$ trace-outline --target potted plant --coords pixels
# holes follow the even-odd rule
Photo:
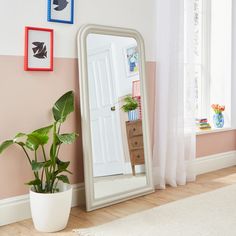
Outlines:
[[[61,134],[61,126],[65,121],[69,114],[74,111],[74,95],[72,91],[69,91],[57,100],[52,109],[54,120],[53,124],[36,130],[30,133],[18,133],[12,140],[7,140],[0,145],[0,154],[7,148],[12,145],[16,145],[20,147],[25,154],[33,173],[34,179],[27,183],[30,187],[30,203],[32,216],[35,228],[39,231],[44,232],[53,232],[61,230],[66,227],[69,217],[71,207],[72,195],[72,189],[69,184],[69,180],[66,174],[72,174],[68,169],[70,162],[68,161],[62,161],[59,156],[59,152],[62,144],[72,144],[77,138],[77,133],[65,133]],[[50,144],[50,149],[45,147]]]
[[[137,100],[136,100],[130,96],[126,96],[124,99],[125,104],[121,107],[124,112],[128,112],[128,117],[129,121],[137,120],[138,118],[138,114],[137,107],[138,109],[138,104]]]

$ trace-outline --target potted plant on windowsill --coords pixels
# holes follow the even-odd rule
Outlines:
[[[68,161],[65,162],[59,159],[59,152],[62,144],[72,144],[77,138],[77,133],[60,133],[62,122],[63,124],[69,114],[74,111],[74,95],[72,91],[69,91],[57,100],[52,109],[54,120],[53,124],[36,130],[28,134],[24,133],[19,133],[11,140],[7,140],[0,145],[0,154],[7,148],[12,145],[17,145],[23,150],[33,172],[34,179],[27,183],[30,187],[30,203],[32,216],[35,228],[39,231],[44,232],[53,232],[61,230],[66,227],[69,217],[71,207],[72,195],[72,189],[69,184],[69,180],[65,173],[71,173],[68,169],[70,162]],[[51,145],[47,152],[46,146],[50,140],[50,134],[51,136]]]
[[[129,121],[133,121],[138,119],[138,112],[137,107],[138,109],[138,104],[137,100],[136,100],[130,96],[126,96],[124,99],[125,103],[121,108],[124,112],[128,112],[128,117]]]

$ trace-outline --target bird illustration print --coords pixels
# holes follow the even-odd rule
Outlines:
[[[35,47],[32,48],[34,54],[33,56],[39,59],[43,59],[47,58],[47,48],[44,42],[34,42],[32,43]]]
[[[69,2],[66,0],[53,0],[53,4],[58,6],[54,8],[54,10],[59,11],[60,11],[64,10],[67,6]]]

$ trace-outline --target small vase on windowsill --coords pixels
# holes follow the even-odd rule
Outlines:
[[[211,106],[215,113],[213,116],[213,123],[215,128],[223,128],[224,124],[224,117],[222,113],[225,109],[225,106],[217,104],[212,104],[212,106]]]
[[[224,117],[222,113],[217,113],[213,115],[213,123],[215,128],[223,128],[224,124]]]

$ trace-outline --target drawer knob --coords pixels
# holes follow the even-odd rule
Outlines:
[[[137,129],[133,128],[133,132],[134,131]]]
[[[136,141],[135,144],[136,145],[139,143]]]
[[[137,155],[137,158],[140,158],[140,155]]]
[[[116,107],[114,105],[112,108],[111,106],[111,111],[115,111],[116,109]]]

